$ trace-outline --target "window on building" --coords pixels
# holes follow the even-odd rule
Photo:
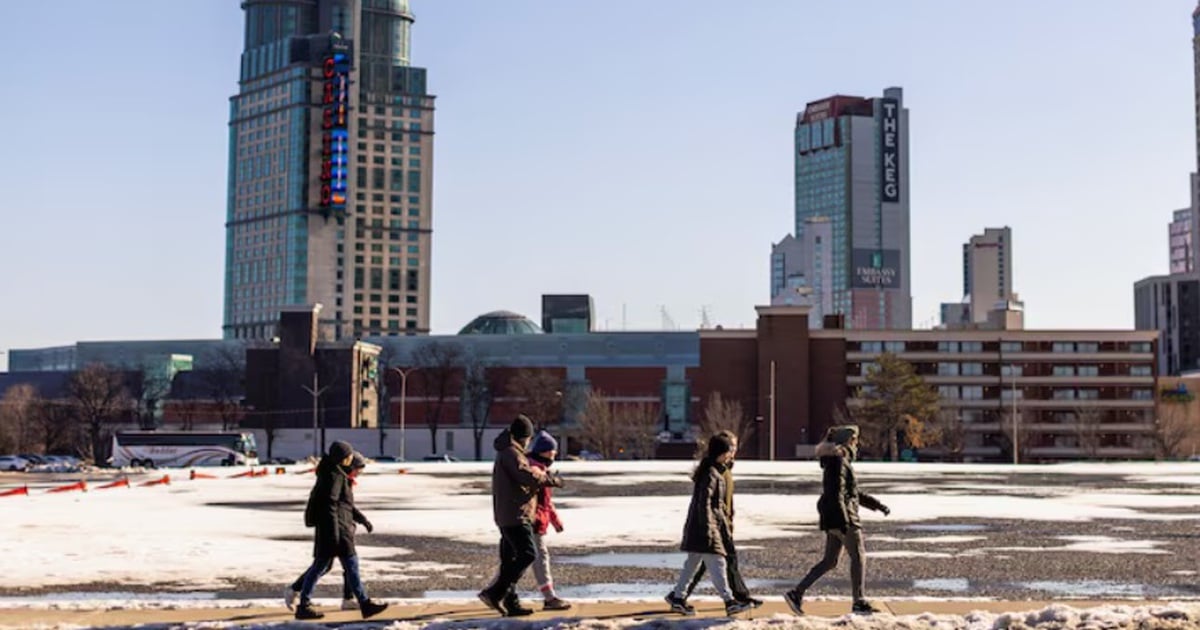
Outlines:
[[[984,388],[981,386],[965,386],[961,388],[961,398],[969,400],[982,400],[984,396]]]
[[[1052,351],[1056,353],[1071,353],[1075,352],[1075,344],[1072,342],[1054,342],[1052,346]]]
[[[960,364],[956,363],[938,363],[938,376],[956,376],[960,374]]]
[[[939,386],[938,389],[939,396],[943,399],[950,400],[955,400],[959,399],[959,387],[955,386]]]
[[[1076,375],[1076,368],[1072,365],[1054,365],[1052,371],[1052,375],[1056,377],[1070,377]]]
[[[958,353],[960,350],[960,343],[956,341],[940,341],[938,344],[938,352],[945,353]]]
[[[1152,370],[1151,366],[1145,365],[1134,365],[1129,367],[1129,374],[1132,376],[1152,376]]]
[[[1077,368],[1077,375],[1083,377],[1095,377],[1099,376],[1099,366],[1095,365],[1082,365]]]

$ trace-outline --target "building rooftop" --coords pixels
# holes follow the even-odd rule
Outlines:
[[[478,316],[459,331],[460,335],[476,334],[491,335],[516,335],[543,334],[542,330],[536,323],[524,316],[510,311],[498,310]]]

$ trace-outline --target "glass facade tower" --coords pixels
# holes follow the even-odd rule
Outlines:
[[[409,66],[413,17],[407,0],[244,0],[245,32],[238,94],[231,98],[223,334],[230,339],[271,339],[282,306],[321,302],[322,335],[332,338],[429,332],[432,159],[434,96],[427,94],[425,69]]]

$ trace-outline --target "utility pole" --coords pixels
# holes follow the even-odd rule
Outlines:
[[[775,399],[776,385],[776,364],[773,359],[770,363],[769,406],[769,449],[770,447],[769,461],[774,461],[776,456],[776,403]]]
[[[312,417],[313,439],[313,449],[314,457],[320,459],[322,452],[318,444],[318,410],[319,398],[330,386],[318,387],[318,372],[314,368],[312,387],[304,386],[300,386],[312,396]]]
[[[400,414],[400,461],[406,461],[406,432],[405,428],[406,420],[406,403],[407,381],[408,375],[420,369],[420,366],[411,367],[406,370],[396,367],[390,368],[394,371],[401,377]]]

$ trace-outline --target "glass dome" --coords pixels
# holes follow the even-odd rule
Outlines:
[[[509,335],[542,334],[542,330],[537,324],[520,314],[508,311],[495,311],[478,316],[459,331],[459,335],[475,334],[498,335]]]

